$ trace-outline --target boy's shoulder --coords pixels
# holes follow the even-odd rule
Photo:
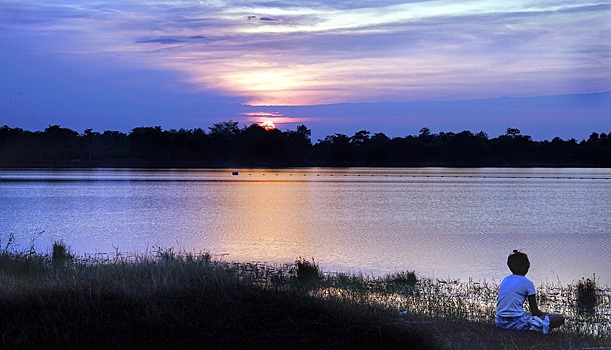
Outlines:
[[[502,283],[510,283],[514,284],[521,283],[526,283],[533,284],[533,282],[525,276],[521,275],[518,275],[512,274],[507,276],[503,279]]]
[[[529,280],[526,276],[522,275],[512,274],[505,276],[506,280],[507,278],[520,279],[524,279]]]
[[[529,295],[535,293],[535,288],[534,284],[531,280],[524,276],[520,275],[509,275],[504,278],[500,285],[501,291],[518,290],[524,290]]]

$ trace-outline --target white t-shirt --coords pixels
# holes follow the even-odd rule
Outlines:
[[[529,295],[535,295],[536,293],[535,287],[533,282],[524,276],[516,275],[510,275],[505,277],[501,283],[497,299],[497,315],[504,317],[517,317],[524,314],[524,302]]]

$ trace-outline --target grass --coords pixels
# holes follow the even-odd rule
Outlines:
[[[358,274],[324,273],[313,260],[297,259],[294,264],[278,265],[218,261],[209,254],[180,253],[159,249],[151,255],[105,257],[73,256],[63,242],[57,242],[51,255],[37,254],[31,250],[15,252],[5,248],[0,255],[0,348],[295,348],[299,349],[410,348],[414,349],[559,348],[610,347],[609,329],[610,291],[594,285],[596,304],[592,312],[580,312],[581,304],[574,297],[591,285],[547,286],[543,288],[541,302],[546,310],[564,312],[569,320],[563,330],[546,336],[537,333],[502,331],[492,325],[497,284],[489,283],[442,281],[419,277],[413,272],[400,272],[380,277]]]

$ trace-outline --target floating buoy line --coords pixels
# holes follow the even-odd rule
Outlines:
[[[480,175],[444,175],[404,174],[391,175],[387,174],[349,174],[317,173],[307,174],[303,173],[304,178],[309,175],[319,177],[323,176],[334,177],[342,176],[345,177],[351,176],[352,177],[358,177],[370,175],[370,177],[382,177],[389,178],[396,177],[400,178],[404,177],[419,178],[460,178],[483,179],[545,179],[568,180],[611,180],[611,177],[586,177],[582,176],[578,177],[562,176],[520,176]],[[285,174],[292,177],[294,173],[274,173],[276,177]],[[239,175],[239,171],[233,171],[231,175],[235,176]],[[248,173],[248,176],[258,175],[259,174]],[[260,176],[264,176],[268,173],[261,173]]]

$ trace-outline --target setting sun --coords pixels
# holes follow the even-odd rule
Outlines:
[[[270,120],[266,120],[260,125],[267,131],[268,131],[272,130],[276,128],[274,123]]]

